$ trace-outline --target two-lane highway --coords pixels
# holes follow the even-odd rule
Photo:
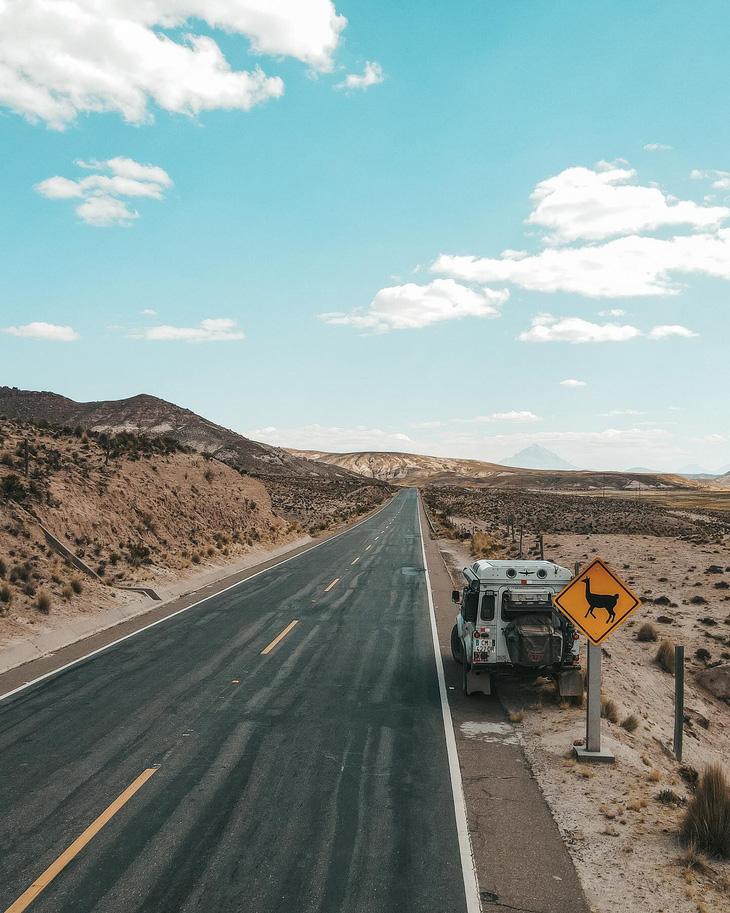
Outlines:
[[[474,911],[478,906],[460,810],[462,800],[455,755],[444,722],[444,690],[435,656],[416,491],[403,491],[384,510],[344,533],[0,702],[0,910],[46,913],[133,913],[340,911]]]

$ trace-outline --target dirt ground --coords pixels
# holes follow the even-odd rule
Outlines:
[[[706,872],[691,869],[680,859],[683,848],[676,831],[691,787],[686,778],[713,762],[727,763],[730,752],[730,707],[703,687],[697,679],[703,671],[730,659],[730,569],[730,540],[703,545],[664,536],[550,534],[545,540],[545,557],[567,567],[601,556],[646,602],[609,638],[603,649],[603,693],[616,703],[618,723],[602,719],[602,742],[616,754],[615,765],[584,765],[573,760],[571,747],[585,736],[585,709],[560,702],[550,681],[527,685],[507,678],[498,685],[499,700],[518,718],[524,710],[524,721],[513,723],[510,737],[519,738],[572,856],[592,908],[599,913],[703,913],[730,909],[730,864],[711,861]],[[674,678],[655,662],[658,642],[639,642],[635,634],[644,622],[653,622],[661,639],[685,645],[687,662],[683,767],[672,756]],[[474,560],[464,543],[441,539],[441,551],[456,580],[462,567]],[[639,719],[639,727],[631,733],[619,724],[633,713]]]

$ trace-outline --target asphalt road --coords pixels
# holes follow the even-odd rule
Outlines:
[[[0,910],[77,913],[109,911],[286,913],[467,910],[452,783],[433,644],[415,491],[403,491],[382,511],[353,529],[0,702]]]

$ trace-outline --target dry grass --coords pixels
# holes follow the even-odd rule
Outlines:
[[[621,721],[621,727],[625,729],[627,732],[632,733],[636,731],[640,725],[640,721],[638,717],[634,714],[630,714]]]
[[[661,642],[654,660],[668,673],[674,674],[675,670],[675,645],[670,640],[666,639]]]
[[[482,531],[476,531],[472,537],[471,542],[470,549],[472,556],[478,559],[485,559],[503,557],[505,556],[505,550],[503,541]]]
[[[609,698],[601,697],[601,717],[606,719],[615,724],[618,724],[620,718],[617,703]]]
[[[730,859],[730,786],[721,765],[711,765],[706,769],[701,777],[696,791],[691,799],[680,827],[681,832],[690,844],[694,844],[696,849],[710,857]]]
[[[656,628],[652,623],[649,622],[642,624],[637,633],[637,640],[641,642],[655,642],[658,638],[658,633]]]
[[[525,718],[525,712],[523,708],[518,711],[510,711],[509,714],[510,721],[513,723],[522,723]]]

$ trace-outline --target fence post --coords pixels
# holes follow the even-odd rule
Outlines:
[[[519,557],[522,558],[523,556],[523,527],[520,528],[519,551]]]
[[[538,538],[539,544],[539,548],[540,560],[544,560],[544,541],[543,536],[541,533]]]
[[[674,737],[673,746],[676,759],[682,762],[683,742],[684,708],[684,645],[675,645],[675,706]]]

